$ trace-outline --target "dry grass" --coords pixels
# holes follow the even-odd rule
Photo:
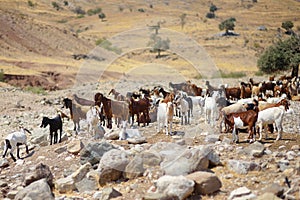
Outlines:
[[[234,0],[222,1],[218,0],[213,2],[218,8],[215,19],[207,19],[205,16],[208,11],[210,3],[204,0],[193,2],[165,2],[155,1],[151,2],[154,8],[150,8],[150,3],[130,1],[125,4],[117,0],[106,2],[95,0],[94,2],[76,1],[68,1],[87,10],[96,6],[101,7],[107,18],[103,23],[96,15],[77,18],[75,13],[61,3],[63,10],[57,11],[52,7],[51,3],[46,1],[38,2],[34,8],[28,7],[28,0],[1,0],[1,10],[8,11],[17,18],[26,17],[34,22],[34,26],[51,27],[60,31],[52,33],[57,35],[57,41],[63,35],[62,30],[67,30],[69,34],[77,32],[78,41],[95,45],[96,40],[100,38],[108,38],[126,31],[151,25],[156,25],[158,21],[162,22],[161,27],[177,31],[193,39],[206,50],[218,68],[227,72],[240,72],[253,73],[257,71],[256,62],[261,51],[275,40],[277,31],[283,21],[289,20],[293,21],[295,27],[300,26],[298,16],[300,9],[299,2],[294,0],[280,1],[275,1],[262,0],[254,4],[249,1],[238,1]],[[61,57],[53,56],[52,57],[25,52],[23,48],[12,53],[19,56],[5,55],[0,58],[0,65],[6,72],[15,73],[25,73],[34,74],[33,71],[23,71],[19,65],[12,64],[12,62],[27,62],[34,63],[33,70],[42,71],[48,70],[53,66],[58,66],[54,69],[66,73],[75,73],[82,66],[83,62],[73,60],[70,54],[75,53],[88,53],[86,48],[81,52],[71,52],[75,49],[83,45],[72,41],[67,51],[64,45],[57,48],[61,53]],[[128,58],[120,57],[111,64],[107,70],[115,72],[128,72],[136,67],[154,63],[170,66],[182,72],[182,76],[195,77],[195,73],[189,63],[182,59],[171,60],[154,59],[147,53],[142,53],[137,56]],[[235,31],[241,36],[233,37],[214,37],[219,32],[218,23],[230,17],[235,17],[237,21]],[[181,29],[179,16],[183,13],[187,14],[185,26]],[[263,32],[256,29],[261,25],[265,25],[268,30]],[[37,38],[46,37],[36,32]],[[145,12],[139,12],[138,8],[143,8]],[[24,34],[23,39],[31,39]],[[143,41],[150,40],[146,36]],[[63,67],[68,65],[68,71]],[[40,48],[47,48],[46,44]],[[131,52],[122,52],[126,55]],[[46,41],[51,43],[56,41]],[[9,65],[7,61],[12,61]]]

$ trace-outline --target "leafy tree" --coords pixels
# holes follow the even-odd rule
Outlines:
[[[156,57],[156,58],[160,58],[161,56],[161,52],[164,51],[168,50],[170,47],[170,40],[168,38],[164,40],[159,36],[157,34],[153,34],[150,36],[150,40],[148,44],[148,45],[152,47],[152,51],[158,53]]]
[[[151,26],[149,26],[150,31],[151,30],[155,30],[155,33],[157,36],[158,32],[159,28],[160,30],[160,24],[162,23],[158,22],[157,21],[157,25]]]
[[[234,18],[230,18],[224,21],[219,24],[219,29],[222,30],[220,31],[225,30],[225,35],[229,35],[229,30],[234,30],[235,24],[236,19]]]
[[[105,17],[106,19],[106,15],[102,12],[97,16],[101,19],[102,23],[104,20]]]
[[[214,12],[218,10],[219,9],[215,6],[217,5],[211,4],[210,8],[210,12],[214,13]]]
[[[268,47],[260,57],[257,62],[257,64],[260,70],[266,73],[272,73],[276,72],[289,70],[292,69],[292,74],[291,74],[293,77],[298,76],[299,67],[300,61],[300,37],[298,36],[291,36],[291,37],[285,40],[280,40],[272,46]]]
[[[210,19],[215,18],[215,13],[213,12],[208,12],[206,15],[206,17]]]
[[[34,7],[35,5],[31,0],[27,0],[29,1],[27,3],[29,7]]]
[[[293,22],[291,21],[284,21],[286,22],[282,22],[282,26],[281,27],[285,29],[287,34],[291,34],[292,33],[292,29],[294,26]]]
[[[53,9],[54,7],[57,11],[61,9],[61,8],[57,2],[52,2]]]
[[[186,22],[185,20],[187,15],[188,14],[184,13],[180,15],[180,20],[181,28],[182,30]]]

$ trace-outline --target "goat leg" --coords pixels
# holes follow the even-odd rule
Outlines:
[[[5,142],[5,148],[4,146],[5,150],[5,151],[3,155],[3,159],[6,155],[9,147],[10,149],[11,147],[9,140],[6,139]]]
[[[11,158],[12,158],[14,162],[16,162],[16,158],[14,156],[12,152],[10,152]]]
[[[20,147],[21,143],[17,143],[17,158],[20,159],[19,153],[20,151],[19,145]]]
[[[51,131],[50,136],[50,145],[52,145],[52,143],[53,133]]]

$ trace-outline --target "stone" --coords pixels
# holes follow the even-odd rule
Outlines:
[[[281,200],[281,198],[277,197],[275,194],[268,192],[266,193],[265,193],[257,197],[256,200]]]
[[[74,190],[76,189],[74,180],[73,179],[71,176],[70,176],[63,178],[59,179],[55,182],[55,186],[56,190],[60,193],[70,193]]]
[[[50,187],[48,184],[46,179],[41,179],[39,180],[34,182],[27,186],[23,189],[19,191],[18,192],[16,195],[14,199],[17,200],[29,199],[34,200],[46,199],[49,200],[55,199]]]
[[[291,150],[296,151],[294,152],[299,152],[300,150],[300,145],[293,145],[291,148]]]
[[[170,197],[177,198],[182,200],[185,199],[193,193],[194,189],[194,185],[195,185],[194,181],[191,180],[183,176],[172,176],[166,175],[164,176],[159,178],[156,183],[156,189],[157,187],[156,193],[163,194],[164,194],[164,198]]]
[[[91,169],[92,167],[90,163],[87,163],[83,165],[73,173],[72,172],[71,176],[75,183],[76,183],[82,180]]]
[[[273,184],[269,185],[262,190],[263,193],[270,193],[275,195],[276,196],[282,196],[284,192],[284,188],[282,187],[277,183],[271,183]]]
[[[5,168],[9,166],[9,162],[6,158],[2,158],[1,160],[0,158],[0,168]]]
[[[57,148],[53,151],[58,154],[59,154],[63,153],[67,151],[67,146],[62,146]]]
[[[281,160],[278,162],[277,161],[277,165],[281,172],[286,171],[284,170],[288,169],[290,164],[288,160],[283,159]]]
[[[80,152],[80,162],[82,165],[86,163],[86,162],[90,162],[93,165],[98,164],[101,158],[102,158],[103,154],[111,150],[116,148],[111,144],[105,141],[101,141],[100,143],[96,142],[89,143],[88,145],[83,148]]]
[[[250,171],[257,171],[261,170],[261,169],[260,165],[256,164],[255,162],[251,162],[238,160],[233,160],[231,159],[227,161],[227,165],[229,169],[239,174],[246,174]]]
[[[125,151],[120,150],[116,149],[112,149],[104,154],[99,163],[97,171],[99,171],[100,181],[100,185],[104,185],[108,182],[118,180],[121,176],[129,162],[130,161],[127,152]]]
[[[255,142],[244,148],[242,151],[243,152],[247,155],[253,156],[256,157],[262,157],[264,152],[265,148],[263,144],[257,141],[255,141]]]
[[[122,193],[121,193],[113,188],[109,187],[108,188],[104,188],[102,191],[101,197],[100,200],[108,200],[122,196]]]
[[[136,155],[128,164],[125,169],[124,173],[123,174],[125,178],[130,179],[134,179],[140,176],[142,176],[145,170],[143,166],[143,159],[140,155]]]
[[[207,195],[211,194],[219,190],[222,186],[222,184],[220,180],[215,174],[207,172],[201,171],[197,171],[199,172],[195,172],[186,176],[189,179],[193,180],[195,183],[195,191],[194,191],[196,194]]]
[[[142,144],[147,142],[145,137],[141,137],[137,138],[128,138],[127,140],[129,145],[130,144]]]
[[[162,161],[162,157],[158,154],[160,153],[148,151],[145,151],[140,154],[140,155],[143,160],[143,166],[146,168],[152,166],[150,167],[154,166],[158,166]]]
[[[26,186],[38,180],[42,179],[46,179],[47,182],[51,189],[54,187],[53,179],[54,179],[52,172],[50,170],[49,166],[43,164],[43,163],[39,163],[35,168],[33,172],[29,173],[25,176],[24,182],[24,186]]]
[[[83,147],[84,146],[82,142],[81,141],[76,139],[76,140],[71,141],[67,146],[67,150],[68,152],[76,155],[77,154],[78,154]]]
[[[164,170],[165,174],[168,175],[177,176],[182,175],[186,175],[190,173],[195,171],[199,171],[208,169],[209,163],[209,161],[206,155],[202,154],[200,150],[198,149],[185,149],[185,150],[179,153],[178,152],[174,152],[172,153],[176,155],[175,159],[172,155],[171,157],[166,157],[160,165],[162,170]]]
[[[209,166],[213,167],[216,166],[222,165],[222,163],[221,163],[219,154],[217,154],[215,150],[210,146],[204,145],[206,146],[200,146],[199,148],[201,152],[201,154],[205,155],[209,161]]]
[[[243,199],[248,200],[257,198],[255,197],[257,196],[250,191],[252,190],[250,190],[246,187],[241,187],[236,189],[231,192],[228,198],[228,200]]]
[[[210,143],[214,143],[218,141],[220,141],[220,135],[218,134],[208,134],[205,138],[205,142]]]
[[[108,132],[104,134],[104,138],[107,140],[118,140],[119,138],[119,133],[117,132]]]

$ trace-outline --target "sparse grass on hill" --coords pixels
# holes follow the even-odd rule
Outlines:
[[[35,87],[29,86],[25,88],[25,91],[31,92],[35,94],[47,95],[46,94],[48,93],[41,87]]]

